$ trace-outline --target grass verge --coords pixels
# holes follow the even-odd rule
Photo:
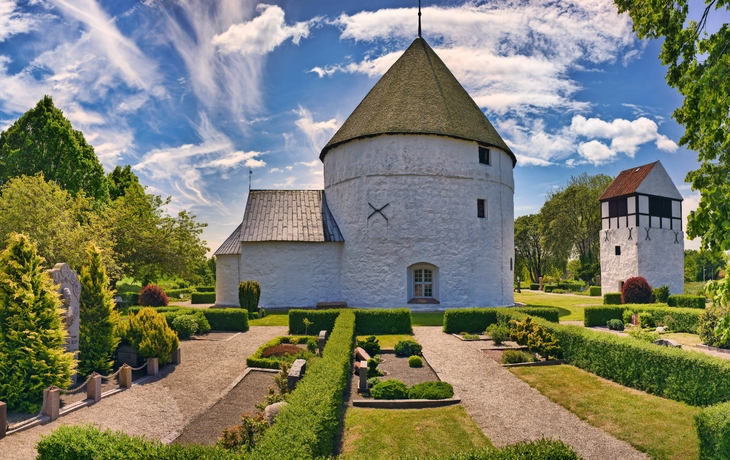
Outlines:
[[[689,346],[694,346],[703,344],[702,340],[700,340],[699,335],[695,334],[685,333],[667,333],[661,335],[661,338],[674,340],[678,342],[682,345]]]
[[[524,291],[521,293],[515,293],[514,298],[516,302],[524,303],[529,306],[533,305],[538,306],[548,306],[560,309],[559,315],[561,321],[569,321],[567,320],[582,321],[584,318],[584,307],[588,305],[602,305],[603,301],[602,297],[579,296],[558,294],[552,295],[528,291]]]
[[[259,319],[249,320],[249,326],[288,326],[288,312],[284,312],[268,313],[264,318]]]
[[[400,341],[407,340],[417,341],[413,335],[401,334],[397,334],[395,335],[376,335],[376,336],[381,347],[381,349],[390,349],[394,348],[395,344]],[[357,340],[364,340],[370,335],[360,335],[362,336],[357,336]]]
[[[554,402],[564,407],[592,425],[630,444],[640,451],[644,452],[657,459],[688,460],[698,458],[699,442],[692,417],[699,412],[699,408],[624,387],[572,366],[562,365],[558,366],[509,368],[510,371]]]
[[[462,407],[457,405],[443,408],[402,410],[349,408],[346,414],[341,459],[376,459],[409,457],[427,458],[443,455],[448,455],[473,449],[493,447],[491,443]]]
[[[412,312],[411,314],[413,326],[443,326],[443,318],[444,312]]]

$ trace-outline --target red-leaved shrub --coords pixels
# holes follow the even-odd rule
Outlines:
[[[644,277],[633,277],[626,280],[623,286],[621,299],[623,304],[647,304],[652,302],[652,288]]]
[[[147,285],[140,291],[138,301],[140,305],[145,306],[168,306],[168,298],[163,289],[156,285]]]

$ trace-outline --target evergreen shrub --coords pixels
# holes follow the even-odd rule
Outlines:
[[[505,350],[502,355],[502,364],[513,364],[531,362],[535,362],[535,357],[530,353],[526,352],[522,350]]]
[[[669,286],[665,285],[652,289],[652,296],[655,303],[662,303],[666,304],[670,295]]]
[[[216,292],[192,292],[191,295],[191,304],[204,304],[215,303],[216,297]]]
[[[638,277],[631,277],[626,280],[623,285],[621,296],[622,304],[647,304],[652,302],[652,288],[644,277]]]
[[[558,285],[554,284],[547,284],[543,285],[543,291],[547,293],[551,293],[552,292],[556,289],[558,289]]]
[[[139,357],[146,358],[158,357],[160,365],[168,364],[171,361],[172,353],[178,348],[179,344],[177,334],[169,327],[165,318],[162,314],[157,313],[153,308],[145,308],[136,313],[130,313],[128,322],[123,323],[122,336],[137,352]]]
[[[606,305],[621,305],[622,303],[622,294],[620,293],[607,293],[603,294],[603,304]]]
[[[378,338],[372,335],[363,340],[357,340],[357,346],[362,348],[372,357],[380,353],[381,349]]]
[[[408,389],[408,399],[424,399],[435,400],[451,398],[453,397],[454,393],[452,385],[446,382],[440,381],[432,381],[430,382],[426,382],[415,384]]]
[[[608,329],[611,330],[623,331],[624,329],[624,323],[622,320],[616,319],[610,319],[612,320],[608,320],[606,324]]]
[[[109,281],[102,260],[100,250],[92,243],[86,250],[88,265],[81,267],[80,274],[81,291],[80,296],[79,321],[79,359],[77,372],[84,377],[95,371],[103,375],[110,374],[113,366],[112,356],[119,342],[115,331],[118,326],[119,318],[114,300],[114,291],[109,288]]]
[[[413,355],[408,358],[408,361],[409,367],[416,368],[424,367],[423,366],[423,361],[421,357],[416,355]]]
[[[179,339],[188,339],[198,331],[198,324],[195,315],[177,315],[172,322],[171,328],[177,333]]]
[[[142,306],[150,306],[154,307],[161,306],[168,306],[168,298],[163,289],[159,286],[150,284],[142,288],[139,294],[138,302]]]
[[[669,295],[667,301],[668,305],[674,307],[692,308],[699,309],[704,309],[706,306],[706,300],[704,296],[682,295]]]
[[[408,399],[408,387],[401,381],[393,379],[389,379],[380,383],[371,389],[371,396],[377,400],[385,400]]]
[[[402,356],[409,357],[415,355],[420,355],[422,350],[422,346],[417,342],[413,340],[403,340],[396,343],[394,349],[396,356]]]
[[[521,345],[526,346],[532,352],[537,353],[546,359],[555,358],[560,358],[561,354],[561,350],[559,340],[549,331],[533,321],[532,317],[528,316],[522,321],[511,320],[511,338]]]
[[[502,323],[496,323],[489,326],[485,332],[493,340],[495,344],[499,345],[510,338],[510,330],[508,326]]]
[[[671,316],[674,323],[672,327],[672,332],[698,333],[698,328],[700,324],[700,317],[704,310],[685,308],[658,306],[651,304],[633,304],[635,305],[611,306],[597,306],[585,307],[584,312],[584,325],[588,327],[605,325],[609,319],[622,319],[626,324],[630,322],[629,312],[639,313],[644,312],[651,313],[653,324],[663,323],[666,316]],[[624,313],[628,311],[627,315],[624,319]]]
[[[531,283],[529,287],[530,290],[539,290],[539,284],[535,283]]]
[[[590,286],[589,289],[589,295],[593,297],[600,297],[602,292],[602,290],[601,286]]]
[[[549,321],[555,322],[559,322],[559,309],[553,307],[545,306],[533,305],[529,305],[524,307],[517,307],[514,309],[527,315],[539,317]]]
[[[44,389],[52,385],[62,388],[69,387],[74,358],[72,354],[65,352],[65,330],[60,314],[61,303],[51,278],[45,271],[42,258],[38,256],[36,248],[25,235],[13,234],[8,238],[6,249],[0,253],[0,400],[6,403],[10,411],[36,413],[41,407]]]
[[[639,312],[638,317],[639,327],[644,328],[652,328],[656,327],[656,325],[652,314],[648,312]]]
[[[717,332],[724,317],[728,315],[728,309],[723,307],[707,307],[701,314],[699,318],[699,323],[698,334],[703,343],[709,346],[724,348],[730,348],[730,335],[722,336]]]
[[[249,280],[247,281],[241,281],[239,285],[238,296],[239,294],[239,303],[242,308],[250,312],[257,312],[261,293],[261,287],[258,281]]]
[[[694,420],[698,435],[700,444],[699,449],[699,459],[703,460],[726,459],[730,458],[730,402],[726,402],[704,408],[702,411],[694,416]]]
[[[139,293],[129,292],[126,292],[122,293],[118,293],[118,296],[122,298],[122,300],[126,305],[131,306],[129,305],[134,306],[139,305]]]

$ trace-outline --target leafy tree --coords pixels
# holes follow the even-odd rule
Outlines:
[[[108,178],[109,194],[111,200],[115,200],[121,196],[123,196],[128,188],[134,186],[141,187],[138,178],[132,170],[130,165],[127,165],[123,168],[117,165],[115,168],[107,177]]]
[[[552,254],[543,241],[540,229],[540,217],[537,213],[518,217],[515,221],[514,231],[515,233],[515,256],[516,266],[519,270],[523,267],[527,267],[530,274],[530,278],[533,283],[537,283],[540,277],[544,275],[546,270],[550,264]]]
[[[727,261],[727,256],[722,251],[710,251],[702,250],[698,251],[689,249],[684,251],[685,281],[700,281],[712,279],[716,279],[721,271],[725,268]]]
[[[114,292],[109,286],[109,282],[102,261],[101,252],[95,245],[91,244],[86,249],[88,263],[80,269],[80,280],[82,287],[80,300],[79,337],[79,359],[78,372],[84,376],[94,372],[107,374],[111,371],[113,363],[111,357],[118,343],[118,339],[115,333],[119,320],[114,301]]]
[[[666,80],[669,85],[677,89],[684,98],[682,106],[674,111],[673,118],[686,129],[679,143],[698,153],[700,168],[687,174],[686,181],[691,183],[693,189],[702,192],[698,208],[689,215],[687,233],[689,237],[702,237],[703,248],[713,250],[730,250],[730,203],[727,199],[730,194],[730,136],[730,65],[730,28],[726,22],[715,32],[709,35],[705,28],[707,19],[715,10],[721,15],[727,15],[730,4],[729,0],[705,0],[705,9],[699,22],[687,20],[689,0],[660,1],[614,0],[620,12],[628,12],[633,20],[633,27],[640,38],[664,38],[659,58],[667,68]],[[717,294],[716,303],[727,304],[730,299],[730,279],[721,284],[714,283],[709,289]]]
[[[22,176],[9,179],[3,186],[0,193],[0,241],[4,241],[14,232],[26,234],[37,246],[38,253],[52,266],[59,262],[65,262],[77,270],[85,263],[87,258],[84,248],[93,242],[104,251],[103,260],[106,272],[118,274],[118,268],[110,250],[112,245],[110,224],[95,210],[92,202],[80,194],[75,197],[55,183],[46,181],[41,173],[35,176]]]
[[[51,278],[44,270],[43,260],[38,254],[35,247],[25,235],[14,234],[9,237],[6,248],[0,255],[0,400],[6,402],[10,410],[30,413],[38,411],[41,407],[44,389],[52,385],[64,388],[68,387],[74,360],[72,354],[65,351],[65,330],[61,320],[61,303]]]
[[[0,181],[4,184],[10,177],[43,173],[48,180],[56,182],[64,189],[75,195],[82,192],[96,200],[104,202],[108,200],[109,195],[106,177],[92,146],[87,143],[82,133],[73,129],[69,120],[64,117],[62,111],[56,108],[50,96],[45,96],[35,107],[24,114],[9,128],[0,134]]]
[[[593,176],[584,173],[579,176],[572,176],[566,187],[547,193],[547,199],[540,212],[542,236],[544,240],[545,247],[554,255],[557,265],[564,269],[570,255],[575,251],[583,266],[592,265],[594,269],[599,265],[597,256],[600,252],[600,245],[599,234],[601,226],[600,206],[598,206],[598,198],[612,181],[611,177],[601,174]]]

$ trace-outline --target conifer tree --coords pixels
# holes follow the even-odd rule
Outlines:
[[[81,293],[80,299],[79,336],[79,360],[78,373],[85,376],[95,371],[107,375],[112,369],[112,362],[111,357],[118,343],[115,333],[115,329],[118,324],[118,315],[115,309],[114,292],[110,287],[108,278],[102,262],[101,251],[92,243],[86,249],[88,265],[83,266],[80,271]]]
[[[65,330],[61,318],[61,303],[52,279],[43,268],[43,259],[38,255],[35,247],[25,235],[13,233],[8,239],[6,248],[0,255],[0,400],[6,402],[10,410],[31,413],[38,411],[42,404],[44,389],[52,385],[63,388],[68,387],[74,361],[72,354],[65,351]]]

